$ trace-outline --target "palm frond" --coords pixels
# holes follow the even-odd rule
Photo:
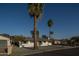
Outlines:
[[[31,16],[35,16],[34,15],[38,17],[41,15],[43,8],[43,4],[39,3],[29,3],[28,6],[28,11]]]
[[[48,21],[48,27],[51,27],[53,24],[53,22],[50,18]]]

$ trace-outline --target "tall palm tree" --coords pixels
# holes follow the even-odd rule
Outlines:
[[[51,32],[51,28],[54,23],[53,23],[52,19],[49,19],[47,23],[49,28],[49,35],[48,39],[50,39]]]
[[[37,32],[36,25],[38,17],[42,14],[43,6],[43,4],[39,3],[29,3],[28,6],[28,11],[30,16],[34,17],[34,49],[37,49],[38,48],[37,43],[37,41],[36,30]]]
[[[36,31],[37,39],[39,39],[39,31],[38,30]],[[34,37],[34,31],[31,31],[32,37],[33,39]]]
[[[52,31],[50,31],[50,38],[53,38],[51,36],[55,33]]]

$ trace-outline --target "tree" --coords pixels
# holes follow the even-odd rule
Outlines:
[[[51,35],[55,34],[54,33],[53,31],[50,31],[50,37],[51,39]]]
[[[50,35],[54,33],[51,31],[51,26],[52,28],[53,23],[52,19],[49,19],[47,23],[49,28],[49,37],[48,37],[50,40]]]
[[[36,31],[37,39],[39,39],[39,31],[38,30]],[[34,31],[31,31],[32,37],[33,39],[34,37]]]
[[[71,37],[71,44],[74,45],[79,45],[79,36],[73,36],[75,37]]]
[[[43,40],[44,39],[45,39],[49,38],[45,35],[42,35]]]
[[[26,40],[25,39],[27,38],[21,35],[16,35],[14,36],[10,36],[11,42],[11,44],[18,46],[19,46],[19,42],[25,42]]]
[[[14,37],[14,41],[22,41],[20,42],[25,41],[25,37],[21,35],[15,35]]]
[[[37,39],[36,32],[37,31],[36,26],[37,21],[38,17],[42,14],[43,6],[43,4],[39,3],[29,3],[28,6],[28,11],[30,16],[34,17],[34,49],[38,49],[37,43]]]

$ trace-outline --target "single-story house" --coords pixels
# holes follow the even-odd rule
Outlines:
[[[8,38],[4,36],[0,36],[0,54],[9,54],[7,55],[11,54],[12,50],[12,47],[10,42],[10,38]]]
[[[23,42],[18,42],[21,44],[18,46],[23,47],[34,47],[34,40],[31,38],[26,38],[25,40],[27,41]],[[39,47],[40,46],[47,46],[52,45],[53,40],[41,39],[39,39],[37,43]]]
[[[54,41],[54,45],[58,45],[62,44],[62,40],[57,40],[55,39]]]

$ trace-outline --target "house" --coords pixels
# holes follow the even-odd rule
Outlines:
[[[48,46],[52,45],[53,40],[44,39],[40,39],[39,42],[40,46]],[[40,43],[41,43],[41,44],[40,45]]]
[[[25,39],[25,41],[20,44],[22,48],[23,47],[33,47],[34,45],[33,39],[29,37]]]
[[[20,47],[34,47],[34,42],[33,38],[28,38],[24,39],[27,41],[21,43],[20,41]],[[52,41],[54,40],[50,40],[39,38],[38,43],[37,41],[38,46],[48,46],[52,45]]]
[[[1,36],[0,34],[0,54],[9,54],[7,55],[11,54],[12,50],[12,47],[10,42],[10,38],[8,38],[4,36]]]
[[[54,45],[58,45],[62,44],[62,40],[57,40],[55,39],[54,41]]]

